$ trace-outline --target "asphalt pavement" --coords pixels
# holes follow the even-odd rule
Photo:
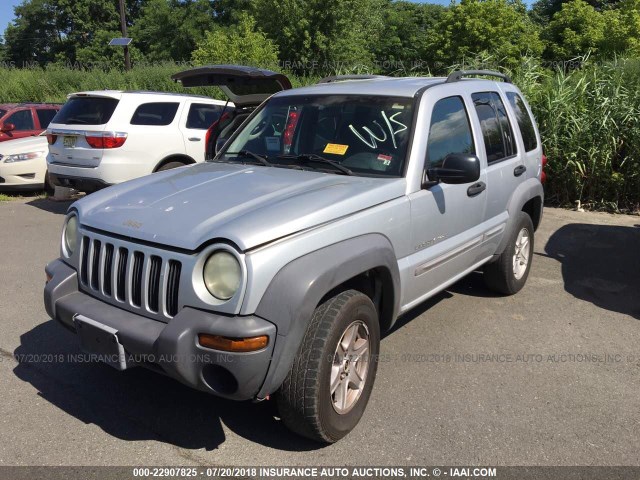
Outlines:
[[[74,336],[49,319],[43,307],[44,264],[58,256],[60,229],[67,204],[36,198],[0,202],[1,287],[0,292],[0,465],[480,465],[640,465],[640,217],[576,212],[547,208],[536,236],[534,263],[526,287],[514,297],[497,297],[484,287],[480,273],[474,273],[400,319],[397,326],[383,338],[377,378],[370,403],[357,429],[338,443],[324,448],[291,434],[279,421],[272,401],[235,403],[194,391],[170,379],[140,368],[119,373],[105,365],[83,362]]]

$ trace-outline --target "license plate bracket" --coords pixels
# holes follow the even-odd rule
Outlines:
[[[63,146],[66,148],[74,148],[76,144],[76,137],[74,136],[64,136],[63,139]]]
[[[97,355],[99,360],[109,365],[118,370],[125,370],[127,367],[126,355],[124,347],[120,342],[118,336],[118,330],[81,315],[74,316],[74,322],[80,342],[81,349],[87,353]]]

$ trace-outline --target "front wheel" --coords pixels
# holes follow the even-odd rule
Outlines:
[[[534,228],[530,216],[524,212],[519,212],[514,229],[504,250],[497,260],[484,266],[484,275],[485,283],[490,289],[506,295],[511,295],[520,291],[526,282],[531,266],[534,248]]]
[[[277,400],[281,419],[288,428],[301,435],[319,442],[333,443],[349,433],[358,423],[368,402],[376,374],[380,340],[380,329],[377,311],[369,297],[356,290],[348,290],[333,297],[321,304],[315,311],[290,371],[277,394]]]

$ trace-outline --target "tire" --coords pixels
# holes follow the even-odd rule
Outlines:
[[[530,216],[524,212],[519,212],[516,221],[516,225],[507,244],[503,253],[499,255],[498,259],[484,267],[484,280],[488,288],[505,295],[513,295],[522,289],[526,282],[532,263],[534,247],[534,228]],[[523,239],[522,235],[528,237],[527,245],[521,245]],[[516,248],[516,242],[519,242],[520,254]],[[516,256],[519,257],[516,263]],[[526,264],[522,264],[526,259]]]
[[[55,186],[51,183],[49,174],[48,169],[45,174],[44,181],[44,192],[49,196],[53,196],[55,192]]]
[[[280,417],[287,427],[298,434],[318,442],[333,443],[346,435],[356,426],[363,414],[370,396],[376,374],[380,340],[380,327],[377,311],[369,297],[356,290],[347,290],[327,300],[316,309],[304,336],[293,365],[276,396]],[[368,350],[354,361],[355,354],[347,355],[338,346],[340,340],[347,344],[349,333],[357,333],[353,345],[356,351],[362,348],[363,342],[368,334]],[[354,386],[348,380],[358,381],[358,372],[364,379],[360,389],[348,389],[346,397],[341,394],[344,390],[338,388],[331,394],[331,380],[340,385]],[[350,362],[344,362],[349,357]]]
[[[185,163],[178,161],[172,161],[166,163],[157,169],[156,172],[164,171],[169,170],[175,168],[181,167],[186,165]]]

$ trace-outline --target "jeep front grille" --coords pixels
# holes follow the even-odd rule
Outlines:
[[[79,268],[81,285],[86,291],[111,303],[144,315],[169,319],[176,315],[179,309],[179,287],[182,264],[178,260],[167,258],[167,251],[150,252],[148,247],[143,248],[133,244],[113,239],[98,239],[86,234],[82,236]]]

